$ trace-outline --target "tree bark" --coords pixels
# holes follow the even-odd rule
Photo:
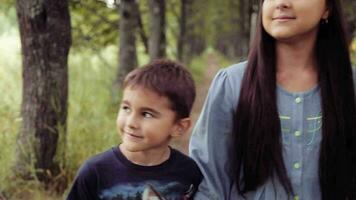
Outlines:
[[[119,66],[116,80],[114,86],[114,91],[116,91],[122,87],[122,83],[125,77],[129,72],[137,67],[136,39],[136,35],[138,28],[138,6],[135,0],[121,0],[119,8],[120,16],[119,33],[120,37],[119,42]]]
[[[166,30],[165,4],[165,0],[148,0],[149,4],[151,19],[150,27],[149,46],[149,51],[150,59],[153,60],[158,58],[165,57],[166,41],[165,28]]]
[[[183,47],[184,51],[182,55],[182,61],[188,65],[189,65],[192,60],[194,56],[200,55],[207,47],[206,40],[206,33],[204,32],[205,28],[206,22],[203,16],[205,16],[198,12],[204,12],[207,8],[206,4],[202,10],[202,5],[206,1],[200,0],[187,0],[186,5],[186,29]]]
[[[237,52],[237,56],[241,58],[246,58],[248,53],[250,41],[250,33],[251,21],[252,5],[251,0],[240,0],[239,2],[240,22],[240,28],[239,32],[237,36],[239,43],[240,44],[235,47],[238,47]]]
[[[22,49],[23,81],[23,96],[21,110],[22,124],[17,141],[15,168],[14,169],[15,173],[23,178],[34,178],[35,174],[40,181],[47,183],[53,179],[60,171],[60,164],[64,162],[64,151],[66,132],[67,102],[68,90],[68,56],[71,43],[71,32],[70,17],[67,0],[17,0],[16,7],[19,25]]]
[[[149,53],[148,44],[148,39],[145,32],[142,20],[141,14],[139,10],[139,6],[138,8],[137,13],[137,20],[139,21],[137,21],[139,29],[140,36],[143,44],[145,48],[145,53],[147,54]]]
[[[177,56],[178,60],[183,61],[184,44],[186,40],[186,23],[187,11],[187,7],[190,2],[190,0],[182,0],[180,1],[181,5],[179,22],[180,32],[178,37],[177,46]]]

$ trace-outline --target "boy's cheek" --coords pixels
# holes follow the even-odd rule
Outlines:
[[[121,131],[120,131],[123,125],[123,121],[121,120],[123,120],[120,116],[120,115],[117,117],[116,124],[117,133],[121,134]]]

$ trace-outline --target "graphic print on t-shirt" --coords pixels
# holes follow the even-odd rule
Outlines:
[[[99,192],[100,199],[107,200],[139,200],[143,199],[143,195],[147,197],[155,197],[147,199],[158,199],[173,200],[177,200],[188,199],[192,194],[194,190],[192,185],[188,188],[183,184],[177,182],[155,181],[134,182],[128,183],[120,183],[112,187],[103,190]]]

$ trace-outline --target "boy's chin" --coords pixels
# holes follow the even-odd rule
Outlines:
[[[138,152],[144,150],[144,147],[143,149],[141,144],[141,146],[139,145],[134,145],[123,142],[124,143],[120,144],[120,148],[122,151],[131,152]]]

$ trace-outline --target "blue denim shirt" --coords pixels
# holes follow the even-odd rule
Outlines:
[[[199,118],[193,132],[190,142],[189,152],[191,157],[196,161],[204,176],[204,178],[198,189],[195,199],[244,199],[237,193],[235,183],[228,174],[229,161],[228,154],[228,149],[231,139],[233,119],[233,115],[236,109],[239,96],[241,83],[246,64],[245,62],[220,70],[215,77],[209,90],[208,95]],[[283,156],[285,165],[295,193],[295,197],[289,197],[289,199],[316,200],[321,198],[318,174],[318,163],[321,138],[321,128],[322,120],[320,98],[320,90],[319,85],[308,91],[299,93],[291,93],[285,90],[281,87],[277,86],[277,102],[282,134],[283,146]],[[246,198],[254,200],[288,199],[288,197],[279,181],[274,177],[269,180],[255,191],[247,193]]]

